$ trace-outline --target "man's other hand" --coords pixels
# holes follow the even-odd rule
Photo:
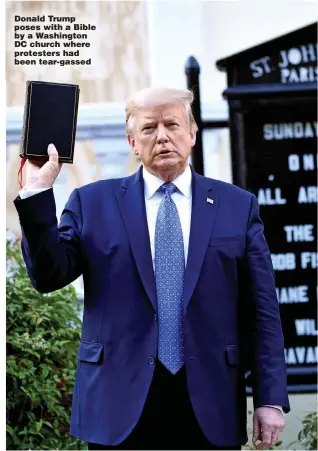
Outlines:
[[[253,418],[253,442],[259,440],[262,442],[257,445],[257,449],[264,449],[274,445],[277,440],[278,440],[280,432],[284,426],[284,416],[282,412],[276,408],[263,406],[265,407],[260,407],[255,410]]]

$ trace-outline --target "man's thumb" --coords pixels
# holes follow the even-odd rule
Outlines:
[[[56,163],[58,162],[58,153],[55,146],[51,142],[48,147],[48,153],[50,160]]]

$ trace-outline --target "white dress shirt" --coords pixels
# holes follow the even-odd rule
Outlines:
[[[184,248],[185,264],[187,261],[191,221],[192,203],[192,190],[191,185],[192,175],[190,167],[188,165],[184,172],[173,181],[173,183],[178,189],[178,191],[174,192],[171,197],[175,203],[178,211],[183,235]],[[143,167],[144,188],[145,198],[146,213],[148,225],[153,266],[155,270],[155,232],[156,222],[159,206],[163,198],[163,193],[157,191],[164,182],[162,179],[151,174]]]
[[[24,188],[19,191],[19,195],[21,199],[25,199],[39,193],[49,189],[51,188],[40,188],[28,189]]]

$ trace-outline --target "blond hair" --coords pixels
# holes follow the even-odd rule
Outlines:
[[[194,95],[192,91],[187,89],[176,89],[164,87],[159,87],[157,88],[147,88],[136,92],[136,93],[132,98],[127,101],[125,109],[126,117],[126,134],[131,136],[133,131],[133,126],[136,109],[144,107],[149,107],[173,103],[179,103],[184,105],[187,111],[189,119],[190,128],[196,132],[198,128],[193,115],[191,107],[194,99]]]

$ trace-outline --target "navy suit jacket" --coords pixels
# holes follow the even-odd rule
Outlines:
[[[51,292],[69,284],[82,274],[85,286],[85,297],[82,335],[78,353],[78,362],[71,421],[71,434],[84,440],[107,445],[116,444],[125,439],[140,417],[153,376],[158,345],[158,332],[156,290],[145,207],[142,168],[137,173],[125,178],[99,181],[74,190],[67,202],[58,227],[54,198],[52,189],[23,200],[16,198],[15,203],[23,230],[22,250],[32,284],[39,292]],[[284,353],[284,344],[270,253],[265,239],[256,196],[233,185],[201,176],[191,168],[193,197],[191,228],[184,286],[185,365],[189,395],[196,415],[206,437],[215,445],[226,446],[247,443],[245,373],[248,368],[252,370],[254,408],[267,404],[283,406],[285,412],[289,411]],[[213,199],[213,204],[207,202],[207,198]]]

